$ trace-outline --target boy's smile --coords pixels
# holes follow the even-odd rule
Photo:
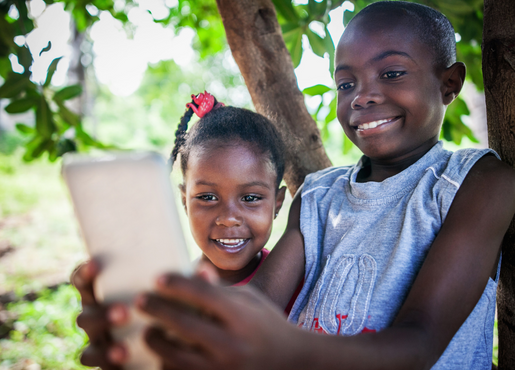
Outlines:
[[[181,190],[193,237],[204,254],[203,258],[208,260],[218,269],[221,276],[226,282],[236,283],[248,276],[257,266],[261,257],[260,252],[268,240],[275,214],[281,207],[285,189],[277,190],[277,173],[267,154],[260,153],[250,144],[238,140],[230,145],[217,142],[211,143],[204,147],[194,148],[190,154],[184,185]]]
[[[445,111],[445,106],[453,100],[445,98],[444,68],[436,68],[431,48],[418,39],[403,17],[395,14],[388,17],[369,14],[353,20],[345,31],[337,47],[335,79],[338,90],[338,103],[337,112],[338,118],[347,136],[373,162],[389,165],[404,163],[405,168],[420,158],[438,141],[440,129]]]

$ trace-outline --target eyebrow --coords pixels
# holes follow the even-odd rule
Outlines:
[[[267,183],[260,181],[254,181],[252,182],[251,182],[240,185],[240,187],[243,187],[260,186],[269,189],[270,189],[270,187]],[[197,180],[199,181],[195,181],[195,185],[199,186],[202,185],[208,186],[217,187],[217,184],[215,183],[210,182],[202,180]]]
[[[399,51],[393,50],[387,50],[378,55],[373,58],[372,58],[370,62],[377,62],[387,58],[391,56],[400,56],[409,59],[414,62],[413,58],[407,53]],[[335,72],[335,75],[338,71],[351,69],[350,65],[341,64],[336,67],[334,74]]]

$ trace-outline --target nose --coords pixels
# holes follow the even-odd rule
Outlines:
[[[363,109],[368,107],[372,105],[382,104],[385,98],[376,84],[372,82],[368,82],[366,83],[361,83],[358,85],[358,89],[356,89],[356,94],[351,104],[351,108],[355,110],[359,109]]]
[[[243,220],[242,213],[236,205],[230,205],[230,204],[220,208],[220,212],[217,217],[215,221],[217,226],[233,227],[241,226],[243,224]]]

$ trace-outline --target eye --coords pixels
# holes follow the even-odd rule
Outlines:
[[[381,78],[388,79],[394,79],[406,74],[406,72],[404,71],[389,71],[381,75]]]
[[[195,197],[195,198],[200,200],[208,202],[212,201],[216,201],[217,199],[215,195],[211,194],[202,194]]]
[[[242,201],[247,202],[256,202],[262,199],[262,197],[255,195],[246,195],[242,197]]]
[[[337,90],[341,90],[342,91],[347,90],[355,86],[355,83],[353,82],[346,82],[348,83],[343,83],[338,86]]]

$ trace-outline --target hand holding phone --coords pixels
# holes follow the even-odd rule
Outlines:
[[[187,275],[191,274],[192,269],[169,179],[169,170],[161,156],[154,152],[112,154],[95,158],[72,155],[66,156],[63,165],[63,176],[69,189],[85,243],[91,257],[100,263],[101,271],[95,282],[95,294],[98,301],[108,304],[122,301],[130,306],[138,293],[153,290],[156,278],[165,272],[177,272]],[[131,320],[129,324],[113,330],[113,338],[124,341],[130,353],[130,361],[123,367],[127,370],[158,370],[160,366],[158,359],[145,347],[142,336],[142,330],[150,321],[136,310],[131,308]]]

